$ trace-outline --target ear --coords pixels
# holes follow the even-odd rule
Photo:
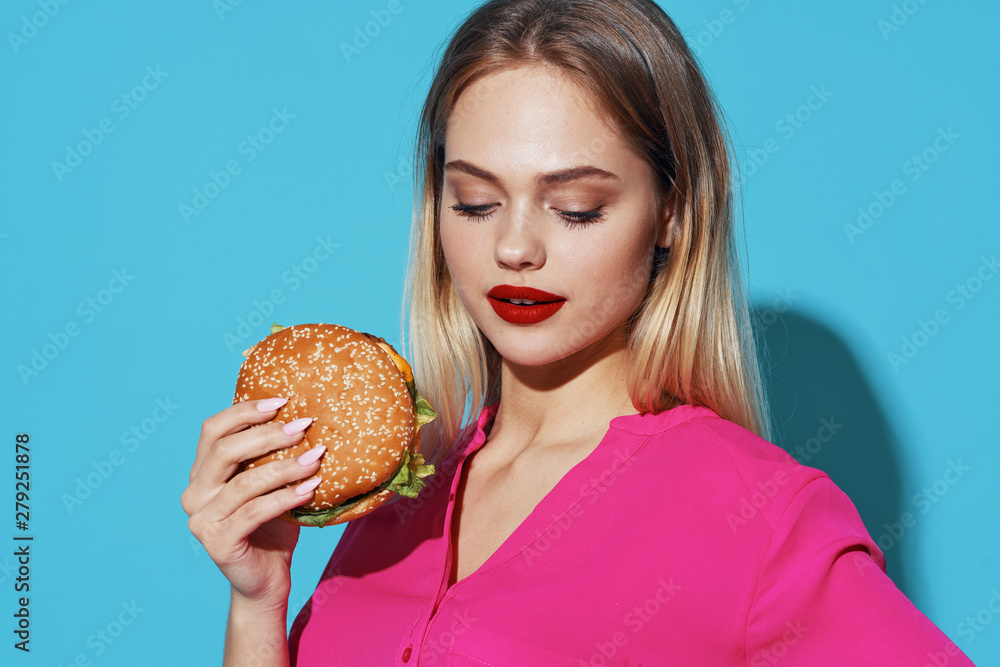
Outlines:
[[[677,222],[675,212],[675,199],[672,192],[666,199],[661,209],[658,213],[657,234],[655,244],[660,247],[667,248],[671,246],[677,232]]]

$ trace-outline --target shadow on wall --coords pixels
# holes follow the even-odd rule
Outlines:
[[[772,304],[751,305],[751,315],[759,340],[766,344],[763,376],[765,388],[770,394],[774,441],[803,464],[826,472],[854,503],[870,534],[885,554],[888,575],[908,598],[919,606],[907,577],[905,550],[916,548],[912,536],[915,526],[905,527],[901,522],[902,512],[914,510],[903,506],[900,455],[903,448],[879,400],[855,356],[835,332],[816,320],[790,310],[777,314]]]

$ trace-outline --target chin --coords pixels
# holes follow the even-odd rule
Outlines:
[[[506,362],[522,366],[540,366],[562,360],[600,343],[614,326],[614,319],[577,317],[565,307],[549,319],[534,325],[522,325],[510,323],[497,316],[492,310],[474,311],[467,309],[475,324]]]
[[[553,342],[555,336],[525,330],[515,331],[510,330],[500,331],[496,327],[491,330],[479,328],[503,359],[509,363],[526,366],[536,366],[555,361],[566,355],[561,354]],[[501,324],[514,330],[516,325]]]
[[[536,331],[528,333],[527,331],[513,332],[505,331],[494,336],[486,335],[494,347],[507,363],[522,366],[541,366],[561,361],[595,344],[598,340],[573,340],[566,330],[561,327],[547,332]],[[571,339],[571,344],[566,343]]]

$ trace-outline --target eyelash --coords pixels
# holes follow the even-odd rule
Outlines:
[[[600,221],[604,218],[603,205],[591,211],[575,212],[560,211],[559,214],[570,228],[583,227]],[[450,207],[459,215],[478,222],[484,221],[491,217],[494,211],[482,212],[496,204],[468,205],[460,203]]]

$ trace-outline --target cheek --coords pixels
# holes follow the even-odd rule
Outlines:
[[[577,254],[576,271],[579,280],[584,286],[589,285],[593,293],[601,295],[601,300],[616,302],[620,308],[631,306],[633,301],[640,299],[645,293],[652,266],[651,259],[651,246],[647,246],[645,239],[636,239],[627,245],[622,244],[621,239],[607,238],[589,244],[585,255]]]
[[[475,275],[475,265],[478,260],[472,238],[459,227],[452,223],[442,221],[440,229],[441,244],[447,267],[452,279],[453,285],[461,298],[468,283]]]

